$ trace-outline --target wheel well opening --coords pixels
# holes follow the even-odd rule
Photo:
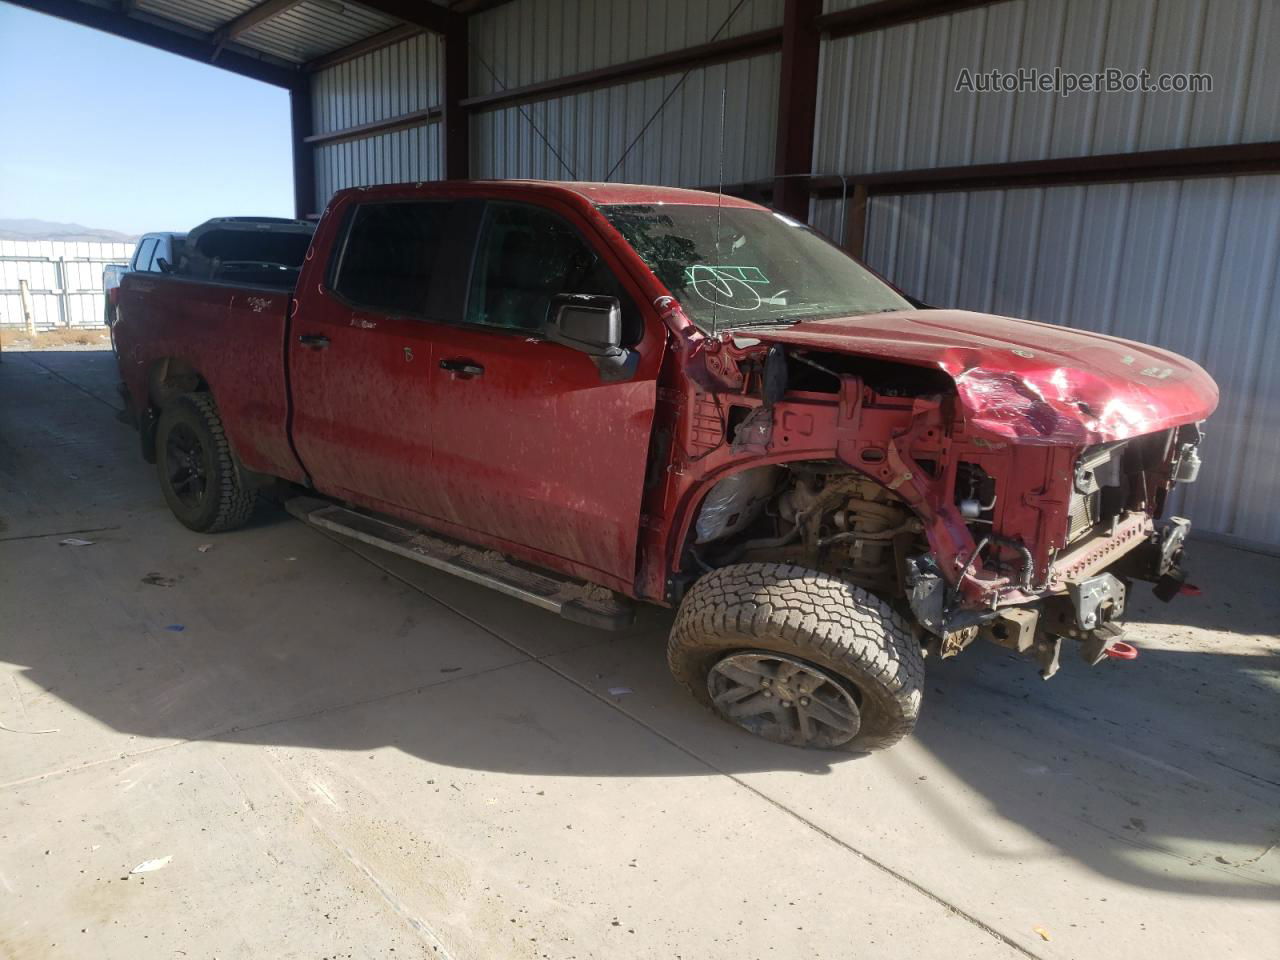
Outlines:
[[[151,407],[162,408],[183,394],[207,390],[208,384],[202,374],[195,368],[186,362],[172,358],[165,358],[156,362],[151,368],[148,379],[148,395]]]
[[[922,521],[899,496],[864,474],[836,461],[806,461],[748,468],[718,480],[701,499],[683,549],[681,566],[692,579],[712,570],[742,562],[790,563],[838,576],[892,602],[906,596],[906,558],[929,551]]]

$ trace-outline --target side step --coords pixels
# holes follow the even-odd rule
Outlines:
[[[568,620],[603,629],[621,630],[634,622],[634,605],[608,589],[526,567],[494,551],[473,547],[347,508],[319,498],[300,496],[289,499],[284,505],[290,514],[316,527],[378,547],[558,614]]]

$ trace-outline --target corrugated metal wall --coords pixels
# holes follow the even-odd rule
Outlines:
[[[652,0],[640,4],[629,0],[518,0],[470,18],[470,36],[472,44],[471,93],[480,94],[561,77],[709,42],[737,5],[737,0]],[[782,24],[783,0],[746,0],[717,39],[736,37]]]
[[[101,327],[104,318],[103,269],[106,263],[128,263],[135,244],[124,243],[0,240],[0,327],[22,328],[25,322],[20,293],[20,280],[26,280],[30,293],[33,318],[37,331],[65,327]]]
[[[864,172],[1237,143],[1275,138],[1280,114],[1280,4],[1267,0],[1015,0],[824,44],[815,168],[820,172]],[[1066,98],[1038,92],[979,94],[954,90],[961,68],[978,71],[1056,68],[1073,72],[1094,72],[1106,66],[1132,71],[1209,73],[1214,79],[1213,93],[1076,94]]]
[[[757,179],[772,173],[777,103],[779,55],[773,54],[693,71],[613,175],[611,181],[713,186],[721,180],[721,120],[723,95],[723,182]],[[478,177],[604,180],[677,82],[679,75],[654,78],[531,104],[487,112],[474,117],[471,122],[473,174]]]
[[[568,75],[711,41],[736,6],[736,0],[670,0],[640,4],[622,0],[522,0],[472,18],[471,90],[484,93]],[[770,54],[693,71],[613,177],[613,181],[695,185],[719,183],[722,93],[724,114],[724,181],[760,178],[772,173],[776,125],[779,54]],[[479,114],[471,120],[473,174],[482,177],[603,180],[681,77],[676,74]],[[747,0],[719,35],[721,40],[781,24],[781,0]]]
[[[492,92],[702,44],[711,40],[736,6],[736,0],[661,0],[640,5],[626,0],[521,0],[471,19],[471,85],[476,92]],[[724,181],[754,179],[772,173],[780,55],[771,54],[693,71],[611,179],[620,183],[718,184],[721,173],[721,100],[724,113]],[[475,176],[603,180],[681,77],[674,74],[511,108],[487,111],[471,120],[471,157]],[[721,40],[781,24],[782,0],[747,0],[719,34]]]
[[[638,4],[625,0],[521,0],[471,18],[471,92],[477,94],[567,75],[709,41],[728,17],[737,0],[695,0]],[[772,172],[777,109],[779,54],[694,70],[614,176],[613,180],[697,185],[718,183],[721,176],[719,140],[724,93],[724,181],[731,182],[766,177]],[[680,79],[674,74],[525,105],[476,113],[470,121],[473,177],[571,179],[603,179]],[[441,101],[439,39],[423,35],[317,73],[312,85],[315,133],[331,133],[434,106]],[[354,185],[440,178],[443,169],[439,126],[426,124],[410,130],[321,145],[316,150],[317,208],[321,210],[335,190]],[[720,35],[721,39],[780,25],[783,0],[747,0]]]
[[[313,123],[315,133],[333,133],[437,106],[441,101],[440,40],[424,33],[317,73],[312,82]],[[425,123],[415,128],[320,145],[315,149],[317,208],[322,210],[335,190],[350,186],[437,179],[441,177],[442,157],[438,125]]]

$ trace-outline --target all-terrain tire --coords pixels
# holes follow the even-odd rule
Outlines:
[[[668,643],[668,663],[673,674],[701,703],[713,707],[708,685],[709,670],[723,657],[739,651],[770,651],[801,659],[843,679],[853,691],[862,719],[857,734],[837,749],[862,752],[886,748],[911,734],[919,713],[924,683],[924,654],[908,623],[885,602],[837,577],[786,563],[745,563],[713,570],[692,586],[680,607]]]
[[[182,394],[164,407],[159,418],[156,439],[156,464],[161,487],[169,507],[180,522],[196,532],[221,532],[238,528],[249,520],[255,505],[255,492],[246,482],[242,471],[232,451],[212,396],[203,392]],[[205,478],[203,495],[194,503],[175,487],[167,454],[170,436],[176,430],[189,431],[200,444]]]

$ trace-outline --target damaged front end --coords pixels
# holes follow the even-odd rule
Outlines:
[[[1216,394],[1191,402],[1192,387],[1157,377],[1156,390],[1134,381],[1108,399],[1093,373],[1078,397],[1062,368],[1032,375],[992,374],[990,365],[958,368],[954,349],[931,365],[919,357],[872,356],[843,347],[831,324],[813,323],[778,331],[743,332],[706,341],[680,391],[668,390],[672,452],[661,512],[678,518],[667,600],[678,600],[683,585],[710,569],[738,562],[784,562],[835,574],[886,599],[916,623],[921,643],[944,658],[982,638],[1035,659],[1044,678],[1056,673],[1064,645],[1073,645],[1088,663],[1136,657],[1120,626],[1133,581],[1150,580],[1163,600],[1178,594],[1185,580],[1181,560],[1189,523],[1181,518],[1160,519],[1173,484],[1194,481],[1199,468],[1200,419],[1213,409]],[[1159,411],[1158,388],[1177,387],[1185,398]],[[1035,352],[1017,348],[1014,360],[1025,367]]]
[[[1124,642],[1121,623],[1133,581],[1152,581],[1156,595],[1167,602],[1184,589],[1182,557],[1190,522],[1178,516],[1160,520],[1168,493],[1175,483],[1194,481],[1198,468],[1199,427],[1194,424],[1089,447],[1078,453],[1051,447],[961,450],[954,504],[967,526],[974,546],[952,557],[936,550],[908,559],[908,602],[915,617],[931,634],[931,647],[944,657],[981,638],[1034,658],[1046,680],[1058,671],[1064,643],[1074,644],[1081,658],[1092,666],[1107,657],[1133,659],[1137,650]],[[947,577],[947,563],[959,573]]]

